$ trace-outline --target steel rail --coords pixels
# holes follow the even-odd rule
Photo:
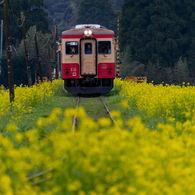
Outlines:
[[[76,113],[73,119],[73,124],[72,128],[73,130],[73,134],[75,131],[76,123],[77,113]],[[76,107],[76,111],[77,111],[80,99],[79,95],[78,98]]]
[[[112,115],[104,101],[102,97],[100,95],[99,97],[104,105],[105,108],[111,119],[118,129],[121,131],[120,127],[118,125],[114,119]]]
[[[98,97],[101,99],[101,100],[105,108],[111,119],[118,129],[121,131],[120,127],[117,124],[108,108],[106,104],[101,96]],[[48,170],[41,172],[29,177],[27,177],[27,181],[34,180],[32,179],[37,178],[41,176],[46,174],[47,173],[51,172],[54,169],[48,169]],[[31,185],[35,185],[46,181],[47,180],[51,179],[52,177],[51,175],[50,177],[44,178],[32,183]],[[73,130],[73,134],[75,131],[76,123],[77,113],[76,113],[73,119],[73,124],[72,128]],[[76,107],[76,112],[77,110],[79,105],[80,97],[79,95],[78,97]]]
[[[98,97],[101,99],[101,100],[105,108],[111,119],[118,129],[121,131],[121,129],[116,122],[108,108],[106,104],[101,96]],[[76,123],[77,113],[76,113],[73,119],[73,126],[72,124],[73,134],[75,131]],[[76,107],[76,111],[77,111],[80,99],[79,95],[78,98]]]
[[[34,179],[34,178],[38,178],[46,174],[47,173],[51,172],[53,169],[48,169],[48,170],[38,173],[32,176],[26,178],[28,182],[29,181],[30,181]],[[31,185],[35,185],[43,182],[52,178],[52,176],[49,177],[41,179],[37,180],[39,181],[34,182],[33,181]]]
[[[40,176],[41,176],[47,173],[52,171],[52,169],[48,169],[48,170],[41,172],[27,178],[28,181]]]

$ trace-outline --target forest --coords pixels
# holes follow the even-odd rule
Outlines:
[[[52,37],[52,29],[53,23],[58,24],[59,38],[62,31],[66,30],[77,24],[88,23],[100,24],[116,32],[118,18],[120,21],[120,31],[119,35],[120,53],[122,63],[120,68],[121,78],[128,76],[147,76],[149,82],[158,83],[180,84],[184,82],[188,83],[195,84],[195,70],[194,66],[195,62],[195,2],[191,0],[185,1],[179,0],[175,1],[157,0],[150,1],[144,0],[106,0],[108,1],[98,0],[91,1],[83,0],[38,0],[33,0],[29,1],[21,0],[9,0],[8,6],[11,42],[12,46],[12,56],[14,76],[14,83],[17,85],[28,83],[26,70],[23,37],[22,30],[16,26],[15,22],[21,25],[21,12],[24,13],[26,21],[26,29],[29,35],[33,35],[32,27],[36,26],[38,33],[38,44],[40,51],[41,64],[44,72],[47,62],[47,53],[44,44],[47,40],[48,35]],[[5,29],[3,35],[3,57],[1,62],[0,85],[8,86],[6,55],[5,48]],[[34,42],[33,42],[28,35],[27,39],[29,51],[32,78],[34,78],[34,72],[37,68]],[[0,20],[4,20],[4,14],[3,5],[0,5]],[[51,58],[53,58],[53,45],[51,40],[50,48],[51,54]],[[11,12],[12,7],[13,13]]]

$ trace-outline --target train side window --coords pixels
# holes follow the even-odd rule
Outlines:
[[[74,41],[70,41],[65,43],[66,45],[66,54],[69,55],[74,55],[78,54],[78,42]]]
[[[92,43],[85,43],[85,54],[92,54]]]
[[[99,41],[98,44],[98,48],[99,54],[111,54],[111,42],[109,41]]]

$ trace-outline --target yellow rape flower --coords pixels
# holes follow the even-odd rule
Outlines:
[[[168,120],[168,122],[173,123],[175,120],[175,118],[171,117],[169,117]]]
[[[115,118],[120,117],[121,116],[121,112],[119,111],[114,111],[116,110],[112,111],[111,110],[111,115]]]
[[[62,114],[62,110],[60,108],[56,108],[52,110],[52,114],[58,115]]]
[[[77,117],[80,118],[85,118],[87,115],[85,109],[81,106],[79,106],[77,110]]]
[[[123,128],[123,120],[119,118],[115,120],[117,124],[120,128]]]
[[[123,100],[119,103],[121,104],[123,108],[128,108],[129,107],[128,102],[127,100]]]
[[[81,184],[79,181],[75,181],[71,182],[68,186],[68,190],[71,191],[76,191],[80,189],[82,185]]]
[[[178,121],[177,123],[176,121],[176,130],[181,131],[182,131],[183,126],[182,122]]]
[[[17,143],[21,143],[23,139],[24,135],[22,133],[18,133],[15,135],[15,139]]]
[[[8,124],[7,127],[7,131],[13,132],[17,131],[17,125],[15,124]]]
[[[191,114],[191,112],[186,112],[185,115],[186,118],[190,118]]]
[[[39,118],[37,121],[37,125],[40,129],[41,128],[45,126],[45,119],[43,118]]]
[[[76,115],[77,114],[76,109],[72,108],[69,108],[65,110],[64,115],[66,117],[72,117]]]
[[[38,129],[34,129],[32,130],[28,130],[30,131],[25,132],[25,134],[28,139],[30,143],[36,143],[34,142],[38,141],[39,137],[39,133]]]
[[[98,122],[97,123],[102,127],[109,127],[110,126],[112,122],[110,118],[102,118],[98,119]]]

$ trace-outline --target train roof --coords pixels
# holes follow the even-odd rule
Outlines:
[[[93,34],[114,34],[114,31],[110,30],[103,26],[96,24],[79,24],[81,25],[77,25],[68,30],[62,32],[62,35],[82,35],[84,31],[84,30],[88,29],[92,30]]]
[[[74,29],[87,28],[100,28],[107,29],[107,28],[98,24],[80,24],[78,25],[77,25],[71,28],[72,29],[73,28]]]

